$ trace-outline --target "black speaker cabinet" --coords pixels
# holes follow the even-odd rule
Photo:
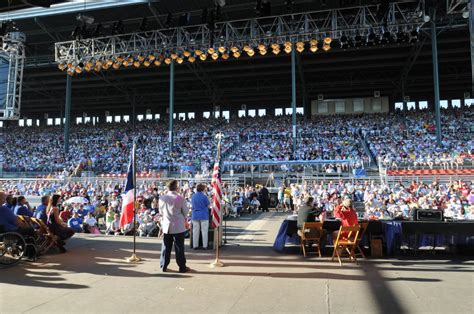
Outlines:
[[[419,209],[414,212],[414,220],[417,221],[443,221],[443,212],[439,210]]]

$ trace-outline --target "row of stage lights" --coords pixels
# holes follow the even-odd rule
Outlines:
[[[331,37],[327,36],[319,40],[314,38],[307,41],[298,41],[294,44],[288,40],[282,43],[278,43],[266,44],[262,43],[255,45],[246,44],[242,46],[237,45],[233,45],[228,48],[224,44],[205,49],[197,48],[193,50],[184,50],[179,52],[166,50],[133,55],[124,56],[120,55],[105,59],[93,59],[81,61],[72,61],[60,63],[57,67],[62,71],[67,71],[68,75],[80,74],[84,72],[98,72],[112,68],[116,70],[122,68],[133,67],[138,68],[142,66],[147,68],[153,65],[157,67],[163,64],[169,65],[173,62],[180,64],[186,61],[193,63],[198,60],[205,61],[208,59],[217,60],[220,58],[226,60],[232,57],[236,59],[240,58],[245,52],[250,58],[258,53],[263,56],[268,54],[269,50],[275,55],[279,55],[282,51],[287,54],[291,53],[294,48],[300,54],[306,49],[313,53],[322,50],[326,52],[330,50],[331,46],[334,42]],[[414,30],[408,33],[401,32],[394,34],[386,31],[377,37],[372,33],[364,37],[357,35],[350,40],[345,34],[338,40],[341,48],[369,46],[379,43],[384,44],[394,42],[400,43],[405,42],[415,43],[418,39],[418,30]]]

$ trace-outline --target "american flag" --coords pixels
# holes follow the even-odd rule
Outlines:
[[[222,185],[220,169],[220,156],[219,156],[214,165],[212,179],[211,184],[213,188],[213,199],[211,208],[212,220],[212,228],[217,228],[220,224],[220,212],[221,208],[222,190]]]

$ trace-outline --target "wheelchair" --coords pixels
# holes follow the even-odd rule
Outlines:
[[[20,234],[16,232],[7,232],[1,233],[2,231],[0,229],[0,265],[12,265],[19,262],[25,255],[28,245],[24,237]]]

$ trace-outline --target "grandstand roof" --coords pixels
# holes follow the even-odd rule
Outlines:
[[[298,56],[301,66],[297,67],[298,103],[302,103],[304,84],[309,100],[316,99],[318,94],[324,94],[324,98],[371,96],[376,89],[394,101],[401,100],[401,79],[404,72],[409,69],[404,93],[414,99],[424,100],[433,98],[432,60],[429,30],[422,30],[418,44],[395,44],[371,47],[342,49],[335,47],[328,52],[313,53],[306,51]],[[291,79],[290,56],[283,53],[276,57],[272,55],[260,56],[196,63],[195,69],[186,63],[176,66],[175,95],[176,110],[200,107],[210,110],[213,103],[222,107],[246,105],[257,106],[289,105],[291,101]],[[69,40],[71,33],[78,24],[75,17],[80,11],[68,13],[36,17],[21,17],[16,20],[17,27],[27,35],[27,63],[24,74],[22,114],[30,117],[48,112],[52,117],[64,107],[66,74],[58,70],[54,61],[54,42]],[[82,75],[73,78],[72,112],[129,111],[131,99],[136,99],[137,113],[149,108],[157,112],[163,112],[168,105],[169,83],[169,66],[162,66],[158,68],[122,69]],[[463,93],[471,89],[470,49],[468,20],[457,16],[438,13],[440,24],[438,43],[441,97],[463,97]],[[165,1],[161,0],[121,6],[108,9],[95,9],[86,13],[95,18],[95,23],[103,23],[106,33],[114,21],[123,20],[126,31],[137,31],[144,16],[148,17],[151,28],[160,28],[168,13],[175,13],[175,21],[182,12],[191,12],[191,23],[199,23],[202,8],[213,6],[214,0],[199,0]],[[255,16],[255,1],[245,0],[227,0],[222,10],[222,20],[230,20]],[[296,0],[293,12],[311,11],[321,9],[321,1]],[[272,15],[288,13],[284,0],[272,0]],[[12,16],[25,8],[27,1],[14,1],[10,12]],[[0,19],[5,18],[7,9],[3,1],[0,7]],[[373,3],[379,1],[345,1],[349,5],[355,3]],[[343,1],[326,1],[328,7]]]

